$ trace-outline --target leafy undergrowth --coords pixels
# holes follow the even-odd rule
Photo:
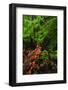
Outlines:
[[[23,67],[23,74],[44,74],[44,73],[57,73],[57,60],[55,59],[56,52],[54,51],[53,52],[49,52],[47,50],[41,50],[41,47],[40,46],[37,46],[34,50],[27,50],[27,51],[24,51],[24,62],[23,62],[24,63],[23,65],[25,66]],[[51,57],[50,54],[52,54]],[[52,53],[53,53],[53,54]]]

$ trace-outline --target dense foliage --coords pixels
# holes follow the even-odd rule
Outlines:
[[[53,62],[53,66],[55,66],[56,69],[56,66],[55,65],[57,65],[57,17],[55,16],[42,16],[28,15],[24,15],[23,18],[23,29],[22,36],[24,44],[23,48],[24,48],[24,70],[26,70],[26,64],[27,63],[30,63],[31,62],[30,59],[33,55],[34,57],[37,56],[32,63],[33,66],[33,63],[35,67],[35,65],[38,66],[33,72],[34,73],[42,73],[46,72],[47,73],[48,71],[45,71],[44,69],[44,71],[39,68],[40,67],[42,67],[39,65],[44,64],[42,65],[43,67],[47,65],[46,64],[47,62],[49,66],[46,67],[50,68],[49,67]],[[39,51],[42,52],[38,54],[40,55],[38,56],[34,54],[38,51],[39,53]],[[28,57],[29,52],[30,53],[31,54],[29,59]],[[24,71],[25,73],[23,74],[27,74],[26,72],[28,71]],[[25,54],[27,54],[26,56],[25,58]],[[57,72],[55,71],[57,70],[53,71],[53,72]],[[40,46],[41,48],[41,49],[39,48]],[[52,70],[50,71],[51,73],[52,71]],[[29,70],[30,71],[33,69]],[[25,60],[26,62],[25,64]],[[34,62],[35,60],[35,64]],[[31,71],[30,73],[32,73]],[[28,66],[29,68],[29,65]]]

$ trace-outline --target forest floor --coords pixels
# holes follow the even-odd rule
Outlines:
[[[51,73],[49,74],[53,73],[57,73],[57,60],[44,59],[44,60],[39,59],[39,58],[41,54],[41,52],[42,52],[40,47],[35,48],[34,50],[28,49],[30,50],[24,50],[23,55],[23,73],[24,75],[33,74],[48,74]]]

